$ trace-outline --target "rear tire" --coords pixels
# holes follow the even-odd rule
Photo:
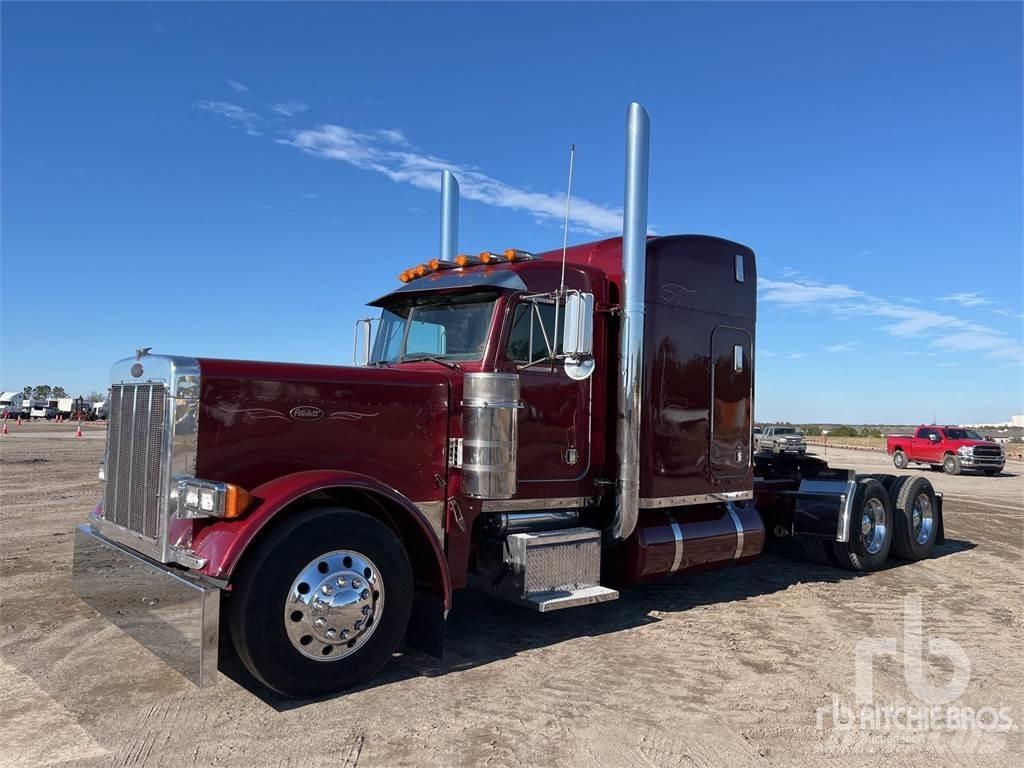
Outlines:
[[[274,528],[255,544],[235,574],[228,609],[231,636],[241,661],[260,682],[285,696],[305,698],[327,695],[355,685],[374,675],[390,658],[404,635],[411,611],[413,588],[412,570],[403,545],[394,532],[379,520],[356,510],[341,508],[322,508],[298,514]],[[311,596],[322,593],[326,600],[318,606]],[[322,588],[317,581],[326,579]]]
[[[859,481],[853,504],[853,513],[850,526],[850,540],[846,542],[836,542],[833,547],[839,566],[849,570],[868,572],[881,569],[886,563],[893,541],[893,513],[888,494],[880,482],[872,478],[864,478]]]
[[[889,492],[892,486],[899,478],[899,476],[888,474],[869,474],[862,476],[865,478],[874,479],[881,483],[887,492]]]
[[[908,466],[908,461],[905,453],[900,449],[896,449],[893,454],[893,463],[896,468],[900,470],[904,469]]]
[[[815,538],[803,537],[801,540],[806,554],[809,560],[816,565],[830,567],[837,567],[837,563],[832,550],[832,542]]]
[[[890,492],[893,507],[895,528],[892,550],[894,556],[904,560],[917,561],[930,557],[933,552],[938,530],[937,502],[934,490],[930,482],[925,477],[902,477]]]
[[[944,457],[942,466],[945,473],[949,475],[958,475],[961,471],[961,466],[959,458],[955,454],[947,453]]]

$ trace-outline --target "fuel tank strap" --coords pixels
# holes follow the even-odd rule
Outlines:
[[[684,543],[682,530],[678,522],[673,519],[671,522],[671,527],[674,539],[674,557],[671,569],[673,573],[678,571],[681,565],[683,556]]]
[[[732,559],[738,559],[742,556],[744,545],[744,528],[742,522],[739,517],[732,504],[727,504],[726,506],[729,514],[732,519],[736,530],[737,540],[736,549]]]

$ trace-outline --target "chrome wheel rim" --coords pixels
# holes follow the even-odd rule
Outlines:
[[[933,507],[930,498],[927,494],[922,493],[917,496],[912,507],[911,520],[914,539],[919,544],[926,544],[931,536],[934,524]]]
[[[352,654],[365,644],[377,628],[384,600],[384,585],[379,569],[367,556],[352,550],[336,550],[324,554],[309,562],[294,579],[285,601],[283,618],[289,639],[294,647],[307,658],[324,662],[336,661]]]
[[[955,460],[951,456],[944,459],[944,467],[947,471],[951,471],[955,465]]]
[[[862,516],[861,535],[864,548],[870,554],[877,554],[882,548],[886,536],[887,526],[885,507],[881,500],[872,497],[865,504],[862,510]]]

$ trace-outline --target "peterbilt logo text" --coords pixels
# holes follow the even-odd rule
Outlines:
[[[313,406],[296,406],[289,411],[289,415],[294,419],[300,421],[317,421],[323,418],[324,412],[320,408]]]

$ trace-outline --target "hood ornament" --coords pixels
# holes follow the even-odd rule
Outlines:
[[[137,360],[141,360],[142,357],[148,355],[152,348],[150,347],[143,347],[141,348],[137,348],[135,354]]]

